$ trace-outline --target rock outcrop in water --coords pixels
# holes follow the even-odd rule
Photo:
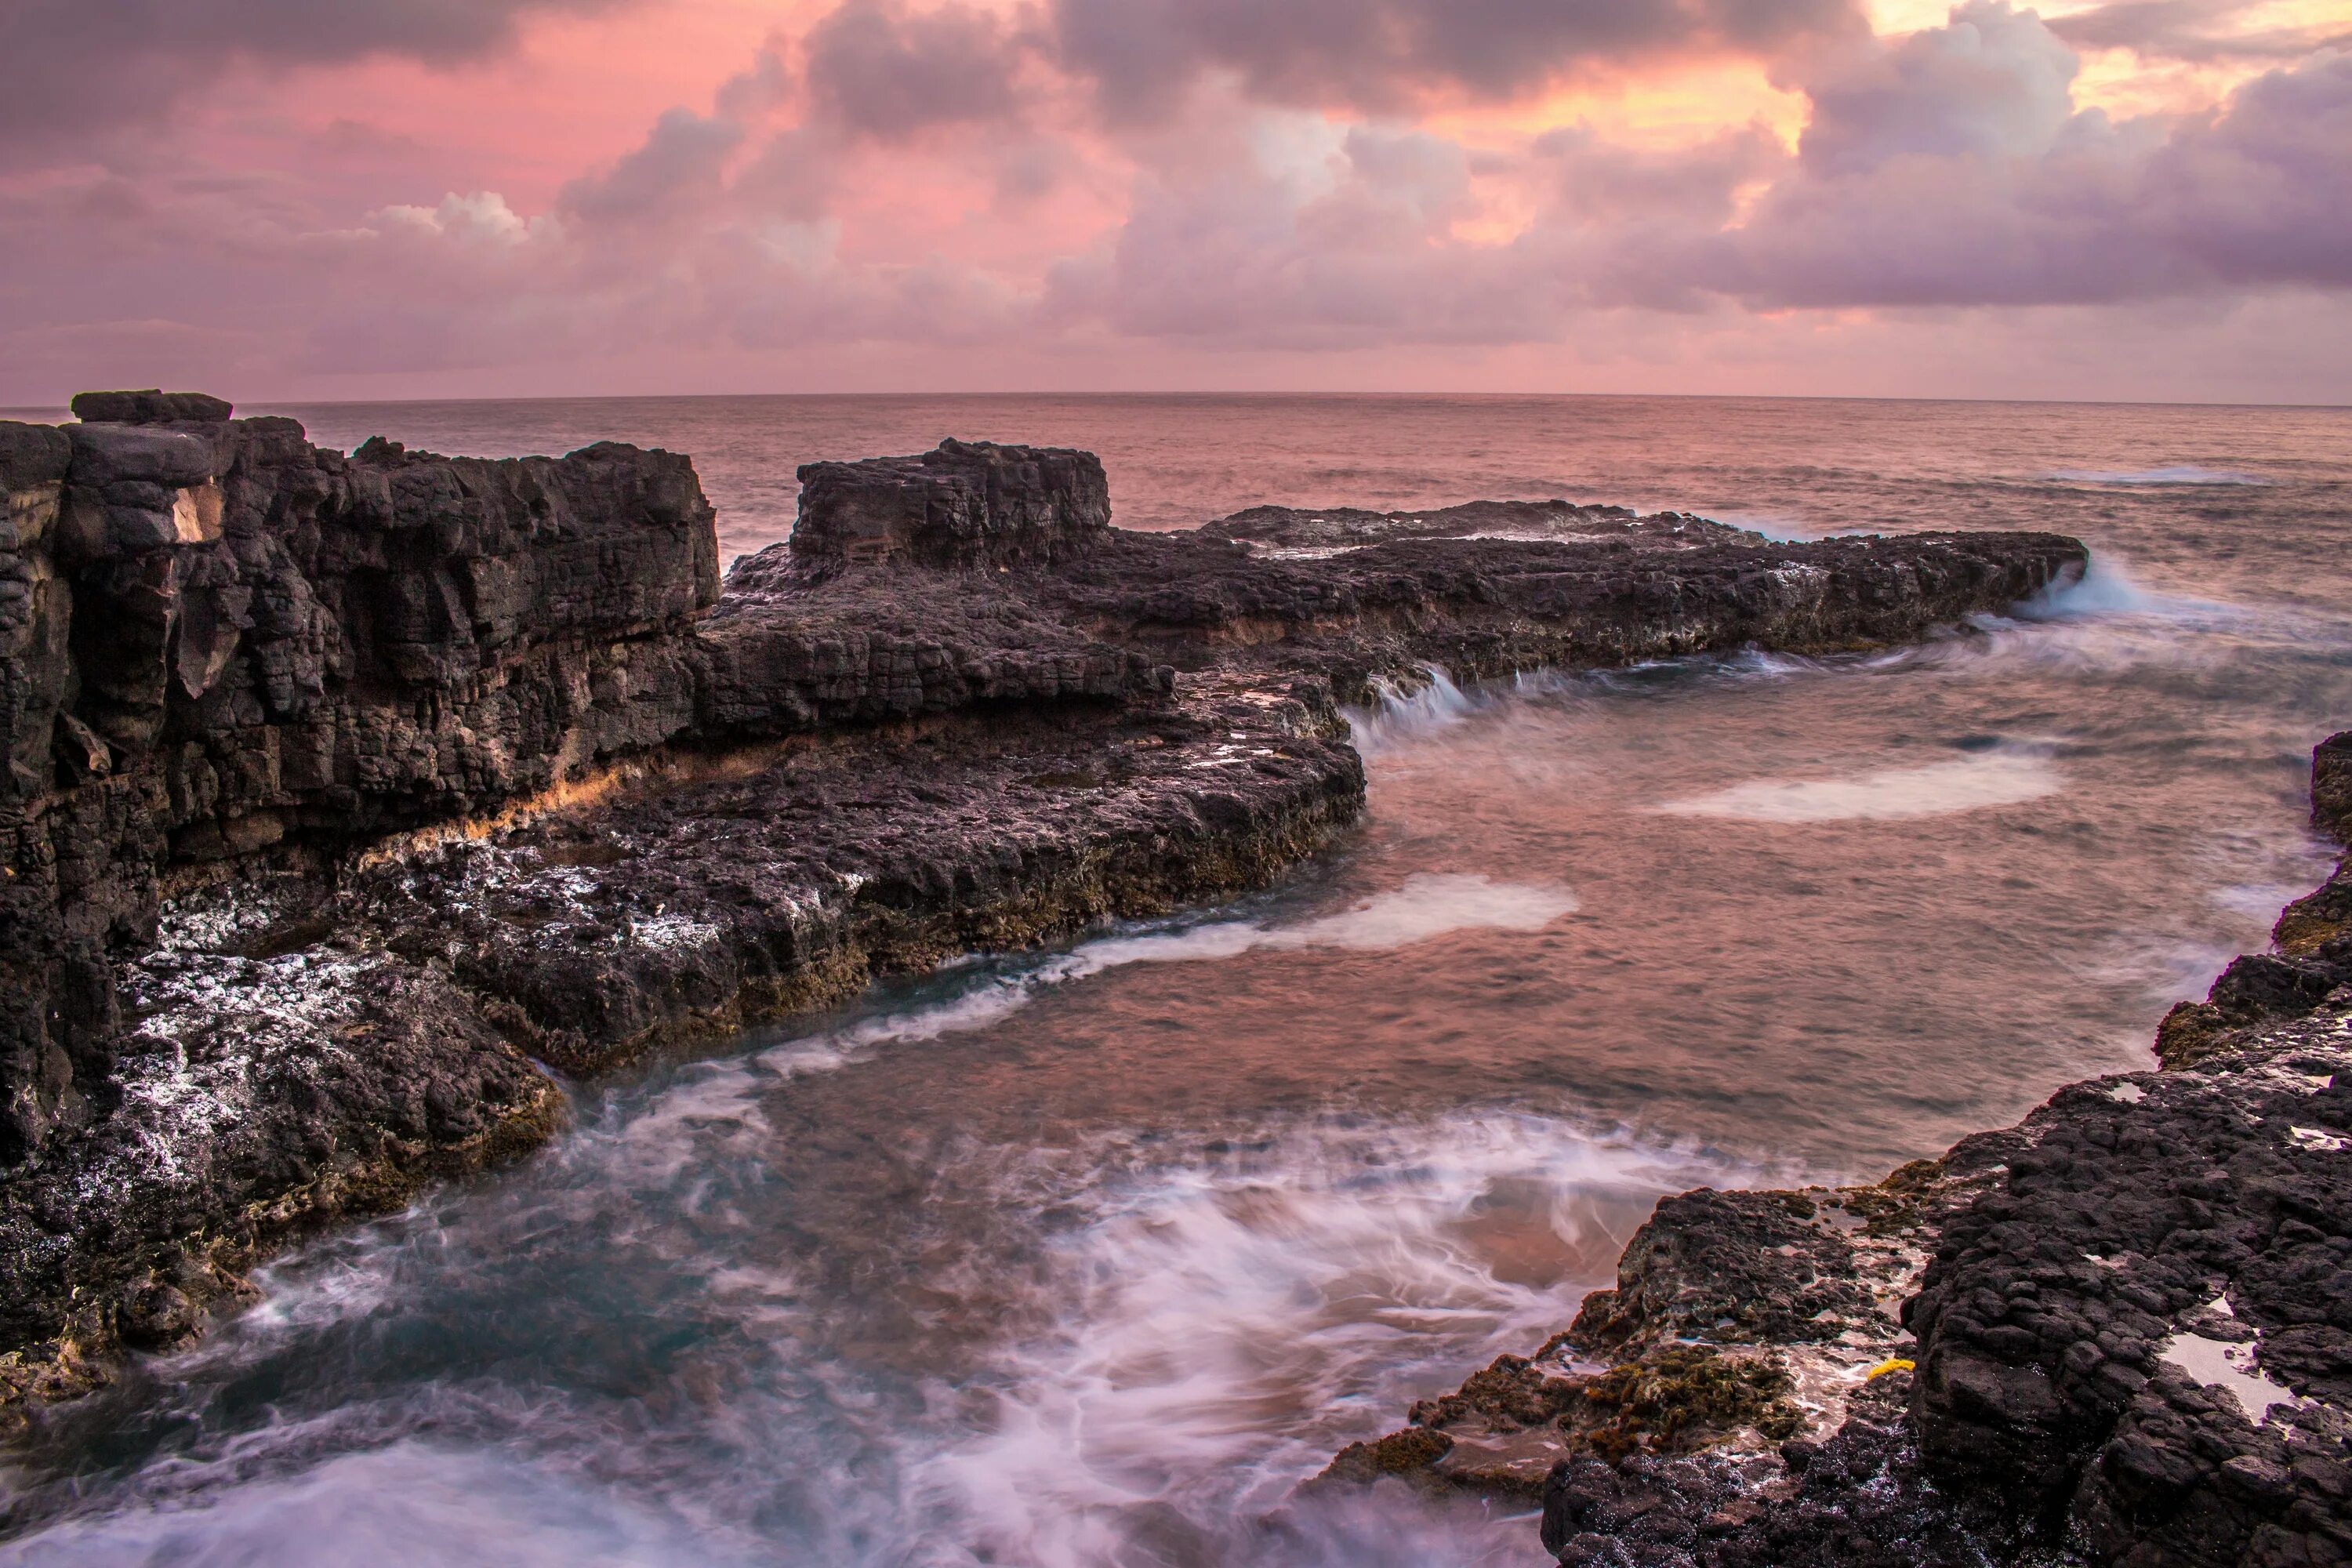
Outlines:
[[[1330,1480],[1403,1479],[1543,1501],[1542,1542],[1564,1563],[1686,1568],[2071,1563],[2160,1568],[2341,1563],[2352,1560],[2352,994],[2339,949],[2352,888],[2352,856],[2320,890],[2289,907],[2276,929],[2280,952],[2234,962],[2206,1001],[2175,1009],[2157,1044],[2163,1068],[2071,1085],[2014,1128],[1971,1138],[1870,1188],[1689,1194],[1663,1201],[1621,1260],[1616,1289],[1589,1298],[1571,1327],[1531,1358],[1505,1357],[1449,1397],[1415,1406],[1410,1428],[1340,1455]],[[2315,821],[2352,841],[2352,733],[2327,740],[2314,755]]]
[[[796,536],[718,576],[712,517],[686,458],[603,444],[559,459],[451,460],[373,440],[348,456],[315,448],[290,419],[244,419],[201,395],[89,394],[65,428],[0,424],[0,1408],[11,1412],[103,1382],[124,1352],[179,1343],[285,1238],[532,1147],[563,1121],[562,1074],[847,998],[875,978],[1262,886],[1356,820],[1364,780],[1338,706],[1439,662],[1467,676],[1766,646],[1820,652],[1898,641],[2029,596],[2082,572],[2083,547],[2050,535],[1946,535],[1780,546],[1716,524],[1552,505],[1541,539],[1455,538],[1424,520],[1351,521],[1353,547],[1310,561],[1265,558],[1265,518],[1171,536],[1115,531],[1102,467],[1089,454],[951,442],[925,457],[808,467]]]

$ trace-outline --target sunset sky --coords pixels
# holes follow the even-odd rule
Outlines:
[[[1889,0],[16,0],[1,14],[0,405],[53,405],[84,386],[166,384],[253,399],[775,391],[1266,389],[1654,391],[2352,402],[2352,0],[2139,0],[2031,8]]]

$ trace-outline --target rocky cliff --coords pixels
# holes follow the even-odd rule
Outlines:
[[[478,813],[547,787],[578,766],[656,743],[692,721],[692,687],[681,662],[686,627],[718,595],[712,519],[687,458],[612,446],[563,458],[500,462],[423,458],[375,441],[350,457],[312,447],[291,420],[229,420],[227,405],[188,395],[103,395],[79,401],[84,423],[60,428],[0,425],[0,487],[8,501],[0,550],[0,1160],[17,1161],[109,1110],[110,1058],[121,1015],[109,962],[153,943],[162,895],[221,863],[318,864],[386,832]]]
[[[180,1342],[286,1237],[532,1147],[564,1120],[560,1078],[849,996],[875,977],[1260,887],[1344,831],[1361,812],[1364,778],[1338,704],[1438,661],[1467,675],[1766,645],[1823,651],[1910,637],[2066,582],[2086,561],[2075,541],[2027,533],[1779,544],[1710,523],[1553,506],[1574,523],[1520,539],[1458,538],[1421,520],[1351,520],[1349,545],[1274,560],[1267,518],[1171,536],[1113,530],[1102,466],[1087,453],[951,442],[923,457],[808,467],[794,539],[717,574],[712,519],[687,458],[607,444],[556,459],[444,459],[373,440],[348,456],[313,447],[291,420],[236,419],[215,398],[152,393],[86,395],[68,427],[0,425],[0,738],[6,863],[0,883],[0,1413],[103,1382],[124,1352]]]

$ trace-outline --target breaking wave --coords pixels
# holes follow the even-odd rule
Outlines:
[[[1551,1116],[1487,1111],[1397,1121],[1330,1115],[1246,1124],[1177,1142],[1113,1131],[1063,1149],[975,1149],[967,1176],[1013,1227],[973,1263],[924,1273],[925,1310],[1016,1325],[958,1371],[903,1377],[761,1256],[796,1224],[794,1194],[755,1179],[774,1135],[711,1078],[688,1077],[572,1143],[538,1184],[416,1215],[338,1244],[335,1272],[378,1276],[364,1291],[333,1290],[360,1321],[340,1324],[310,1313],[246,1325],[172,1369],[193,1384],[228,1384],[273,1361],[333,1360],[337,1332],[407,1355],[484,1339],[562,1347],[583,1289],[599,1289],[603,1343],[545,1352],[610,1368],[607,1377],[551,1379],[536,1364],[511,1383],[494,1356],[450,1352],[443,1373],[305,1414],[299,1402],[241,1426],[236,1400],[192,1397],[184,1415],[205,1435],[103,1513],[62,1516],[4,1553],[22,1564],[308,1564],[320,1541],[391,1561],[449,1563],[824,1562],[884,1568],[1132,1568],[1250,1563],[1265,1568],[1487,1568],[1525,1560],[1526,1515],[1381,1493],[1293,1498],[1338,1447],[1390,1428],[1405,1405],[1565,1322],[1663,1192],[1756,1179],[1755,1168]],[[649,1346],[728,1343],[734,1371],[698,1395],[693,1357],[642,1387]],[[303,1296],[299,1260],[273,1280],[273,1293]],[[485,1299],[502,1304],[494,1321],[467,1311]]]

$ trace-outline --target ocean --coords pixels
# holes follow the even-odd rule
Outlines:
[[[1696,1186],[1868,1179],[2022,1113],[2067,1080],[2148,1066],[2152,1029],[2327,868],[2305,815],[2308,748],[2352,716],[2352,410],[1639,398],[1067,397],[716,398],[279,407],[335,447],[380,434],[429,450],[500,457],[622,439],[694,455],[730,557],[785,536],[802,461],[922,450],[944,436],[1085,446],[1104,458],[1118,524],[1176,529],[1258,503],[1398,507],[1547,497],[1690,510],[1785,537],[2012,526],[2078,534],[2095,552],[2082,585],[1903,650],[1818,661],[1755,654],[1465,687],[1445,673],[1355,718],[1371,782],[1363,829],[1273,892],[1035,953],[972,958],[840,1012],[576,1089],[577,1128],[530,1161],[272,1265],[259,1303],[194,1350],[144,1363],[116,1389],[53,1412],[2,1479],[0,1562],[30,1563],[643,1563],[1360,1568],[1542,1563],[1528,1515],[1401,1497],[1293,1498],[1339,1446],[1396,1427],[1407,1405],[1565,1325],[1660,1194]]]

